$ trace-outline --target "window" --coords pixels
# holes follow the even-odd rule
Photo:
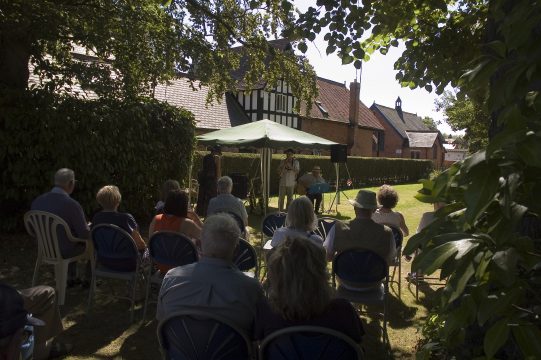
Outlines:
[[[277,111],[286,112],[287,110],[287,99],[286,95],[280,94],[276,94],[275,99],[275,110]]]
[[[420,159],[420,151],[418,150],[412,150],[411,149],[410,154],[411,159]]]

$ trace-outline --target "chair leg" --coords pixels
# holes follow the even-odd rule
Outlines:
[[[38,255],[38,257],[35,264],[35,268],[32,280],[32,287],[36,286],[37,281],[38,277],[38,271],[41,265],[41,259]]]
[[[56,287],[58,295],[58,305],[61,306],[65,304],[66,288],[68,271],[69,261],[61,261],[55,265],[55,271]]]
[[[136,292],[137,282],[137,274],[136,272],[132,281],[132,291],[131,304],[131,308],[130,312],[131,312],[130,318],[130,322],[133,323],[134,319],[134,309]]]
[[[149,298],[151,287],[152,270],[152,266],[153,265],[149,266],[148,277],[146,280],[146,288],[144,306],[142,322],[143,320],[143,323],[146,319],[147,305],[148,307]]]
[[[401,268],[401,256],[399,257],[398,272],[398,294],[400,301],[401,299],[401,284],[402,278],[401,273],[402,275]]]

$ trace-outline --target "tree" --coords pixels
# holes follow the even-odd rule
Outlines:
[[[335,0],[318,0],[317,7],[312,7],[298,18],[299,29],[288,29],[293,34],[311,35],[328,26],[330,33],[325,36],[328,53],[338,51],[344,63],[354,62],[358,68],[366,55],[376,50],[385,53],[389,47],[404,41],[406,49],[394,66],[398,71],[397,79],[406,87],[422,87],[442,93],[446,85],[457,86],[478,104],[485,103],[491,118],[488,146],[434,178],[425,181],[417,199],[426,202],[446,202],[446,206],[436,213],[437,220],[420,233],[410,238],[404,250],[407,255],[422,247],[422,253],[414,259],[412,267],[430,275],[438,269],[448,282],[438,296],[437,325],[421,358],[429,358],[430,349],[440,352],[432,355],[438,358],[541,358],[539,305],[541,301],[540,271],[541,267],[541,100],[541,3],[537,0],[404,0],[347,2]],[[362,32],[372,29],[372,35],[361,41]]]
[[[229,90],[235,90],[238,79],[232,78],[232,70],[239,68],[241,57],[246,59],[244,83],[248,88],[258,81],[266,81],[272,87],[279,78],[285,78],[300,100],[307,100],[316,92],[314,71],[306,59],[291,52],[276,51],[265,39],[279,35],[283,24],[290,22],[289,15],[292,9],[282,8],[277,1],[266,2],[177,0],[173,1],[143,0],[84,0],[36,1],[14,0],[0,2],[0,89],[19,92],[26,89],[29,75],[28,64],[33,63],[35,73],[40,75],[44,81],[39,85],[51,92],[68,88],[76,82],[104,97],[124,98],[148,95],[158,82],[166,81],[182,73],[189,73],[210,87],[210,95],[216,97]],[[85,47],[95,61],[78,61],[70,54],[73,45]],[[244,46],[234,49],[234,44]]]
[[[435,131],[439,130],[437,128],[437,123],[435,120],[428,116],[426,116],[422,118],[423,123],[431,130]]]
[[[488,134],[491,118],[484,105],[477,103],[466,95],[462,93],[455,94],[454,92],[446,91],[436,102],[437,111],[443,111],[445,116],[445,120],[450,126],[453,131],[465,130],[464,140],[471,152],[475,152],[479,150],[485,149],[488,143]]]

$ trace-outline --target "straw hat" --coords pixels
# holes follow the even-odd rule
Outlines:
[[[312,170],[313,171],[321,171],[321,168],[317,165],[315,165]]]
[[[360,190],[357,195],[355,199],[356,200],[348,200],[353,206],[358,208],[365,209],[375,209],[378,207],[376,197],[376,193],[372,191],[366,190]]]

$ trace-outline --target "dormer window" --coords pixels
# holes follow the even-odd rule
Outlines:
[[[328,112],[323,106],[321,102],[322,101],[316,100],[315,102],[320,111],[322,112],[325,117],[328,117]]]

